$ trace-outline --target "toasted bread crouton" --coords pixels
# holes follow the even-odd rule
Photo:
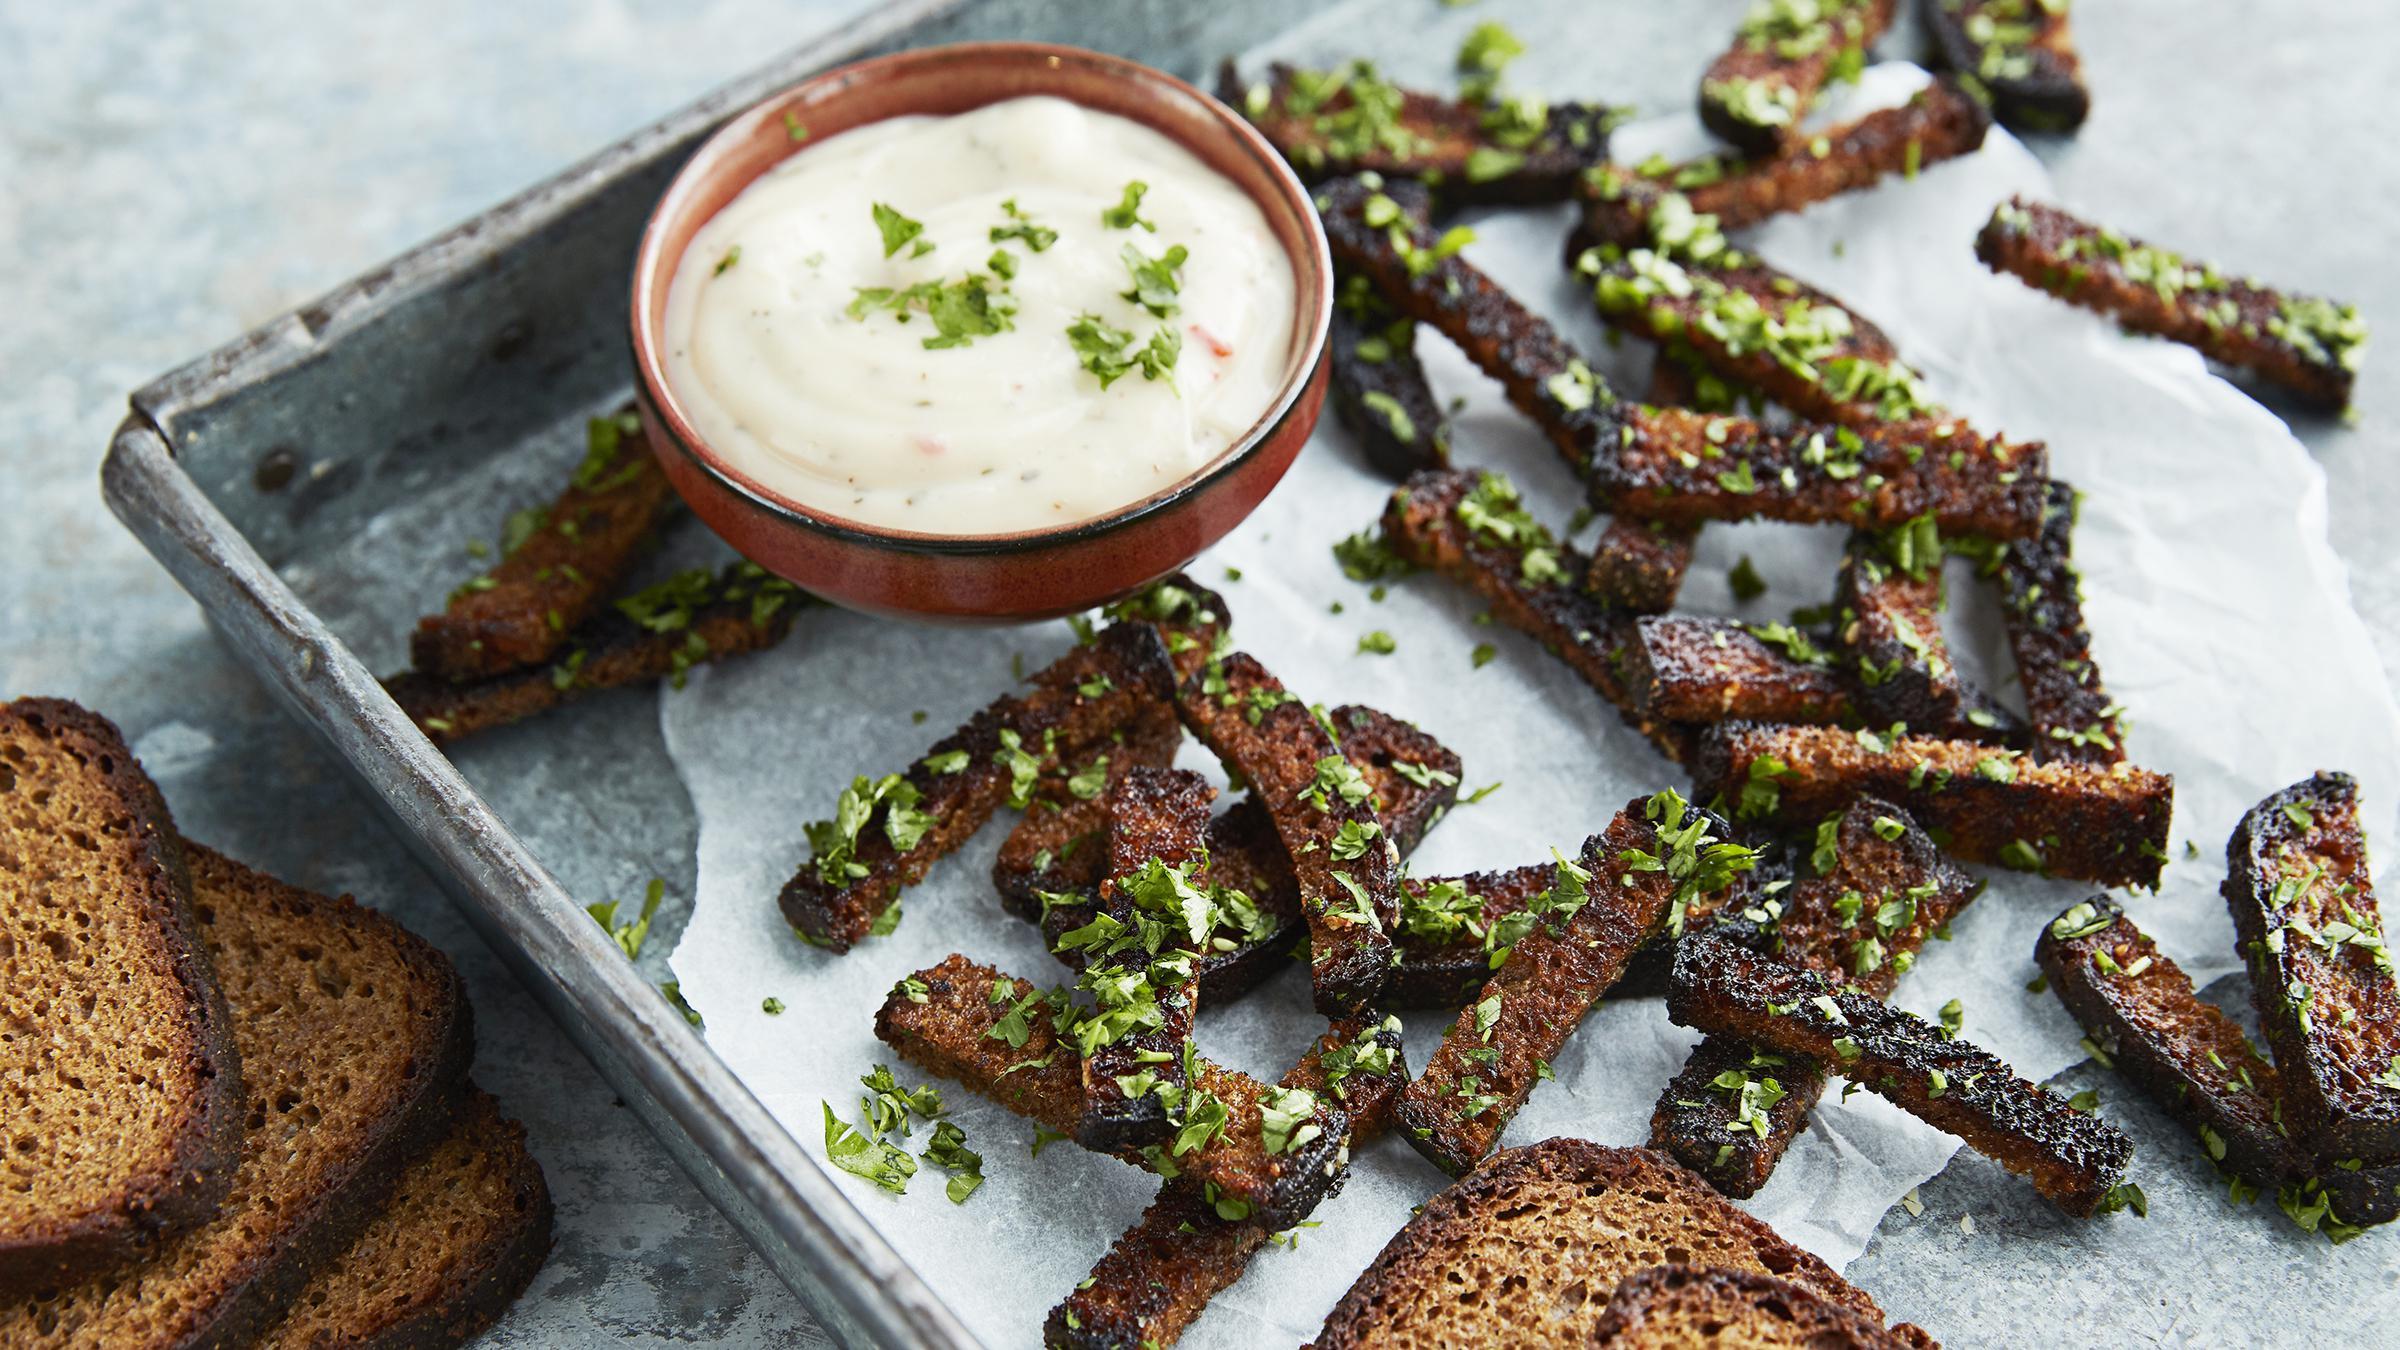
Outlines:
[[[1880,1324],[1882,1313],[1873,1300],[1816,1258],[1741,1211],[1661,1154],[1641,1149],[1610,1148],[1581,1139],[1556,1138],[1500,1153],[1426,1203],[1392,1239],[1332,1311],[1314,1343],[1318,1350],[1356,1350],[1439,1345],[1583,1345],[1606,1313],[1606,1292],[1634,1273],[1674,1261],[1776,1275]]]
[[[1873,997],[1886,998],[1924,944],[1980,892],[1980,885],[1942,855],[1931,837],[1895,805],[1864,797],[1819,827],[1815,874],[1776,894],[1759,941],[1780,958]],[[1812,1058],[1766,1050],[1737,1038],[1711,1034],[1698,1046],[1662,1094],[1652,1119],[1651,1147],[1666,1150],[1727,1195],[1746,1198],[1763,1186],[1824,1091],[1826,1066]]]
[[[736,562],[715,574],[696,568],[622,598],[588,616],[568,634],[556,661],[515,668],[460,684],[416,669],[386,679],[385,688],[404,713],[437,745],[453,744],[479,732],[519,721],[600,690],[667,680],[680,688],[689,669],[776,645],[788,635],[798,614],[814,601],[795,587],[749,562]]]
[[[1691,560],[1698,527],[1611,517],[1596,539],[1581,584],[1586,591],[1627,611],[1639,614],[1660,614],[1673,607]]]
[[[1417,1151],[1454,1177],[1483,1161],[1593,1004],[1622,974],[1635,951],[1657,933],[1683,929],[1682,905],[1724,891],[1754,860],[1748,849],[1722,843],[1723,821],[1689,808],[1674,792],[1633,799],[1604,830],[1587,840],[1577,862],[1561,862],[1551,888],[1496,925],[1498,970],[1442,1037],[1442,1044],[1399,1100],[1399,1122]]]
[[[2014,1073],[1990,1053],[1865,994],[1849,992],[1813,972],[1760,955],[1712,933],[1688,937],[1678,950],[1668,1001],[1669,1017],[1679,1024],[1743,1039],[1770,1051],[1814,1060],[1965,1142],[2020,1175],[2067,1214],[2088,1218],[2108,1201],[2132,1154],[2131,1142],[2111,1126]]]
[[[1157,629],[1140,621],[1120,621],[1107,627],[1092,644],[1078,646],[1030,679],[1028,693],[1004,695],[899,775],[854,781],[834,819],[809,827],[813,857],[785,884],[778,901],[784,917],[806,940],[840,954],[868,935],[905,888],[974,834],[1004,802],[1023,806],[1043,776],[1097,748],[1151,706],[1171,696],[1172,666]]]
[[[1215,790],[1199,773],[1171,768],[1137,768],[1108,788],[1107,870],[1098,892],[1098,912],[1112,922],[1084,932],[1082,941],[1057,944],[1096,969],[1117,961],[1144,971],[1154,990],[1152,1018],[1134,1023],[1083,1058],[1084,1103],[1075,1138],[1084,1146],[1100,1152],[1158,1142],[1170,1129],[1168,1102],[1180,1101],[1189,1086],[1185,1066],[1199,994],[1195,962],[1216,926],[1209,919],[1192,920],[1182,902],[1193,893],[1205,897],[1210,880],[1205,840]],[[1145,910],[1148,924],[1164,931],[1144,945]],[[1122,941],[1109,942],[1106,931],[1118,933]]]
[[[1046,775],[1034,791],[1028,807],[1003,842],[993,865],[993,881],[1004,911],[1038,925],[1053,907],[1071,901],[1084,912],[1069,927],[1089,922],[1089,908],[1106,873],[1107,791],[1136,767],[1163,768],[1170,765],[1183,739],[1183,728],[1170,703],[1158,703],[1142,712],[1104,748],[1069,773]]]
[[[1627,681],[1632,617],[1569,583],[1587,568],[1584,559],[1525,511],[1513,485],[1499,474],[1444,471],[1415,475],[1395,493],[1380,526],[1386,544],[1407,562],[1453,579],[1483,597],[1499,620],[1541,643],[1623,713],[1627,721],[1673,759],[1682,755],[1681,729],[1634,715]]]
[[[2042,528],[2038,535],[2008,544],[1998,563],[2003,622],[2028,711],[2031,750],[2037,760],[2075,759],[2104,765],[2125,759],[2123,710],[2108,697],[2093,653],[2082,607],[2081,581],[2072,561],[2072,534],[2076,521],[2078,493],[2069,485],[2055,480],[2049,484]]]
[[[631,409],[589,423],[587,452],[567,487],[547,509],[511,517],[500,563],[456,591],[442,611],[422,618],[410,638],[413,668],[451,682],[476,681],[522,667],[545,664],[568,643],[569,635],[614,592],[674,496],[655,460],[638,417]]]
[[[1819,0],[1810,4],[1794,4],[1786,0],[1758,0],[1743,20],[1732,46],[1709,66],[1700,82],[1699,114],[1706,129],[1750,155],[1768,155],[1793,138],[1822,87],[1835,78],[1855,78],[1867,51],[1890,25],[1898,0]]]
[[[1490,937],[1497,926],[1547,892],[1556,876],[1556,864],[1545,862],[1511,869],[1440,878],[1403,878],[1400,917],[1393,936],[1400,960],[1385,994],[1385,1006],[1393,1009],[1456,1008],[1467,1002],[1492,974]]]
[[[1487,1154],[1593,1003],[1617,980],[1635,951],[1669,922],[1671,905],[1718,840],[1705,830],[1710,818],[1689,812],[1701,832],[1684,833],[1687,810],[1681,798],[1663,794],[1629,803],[1602,833],[1587,840],[1575,864],[1559,863],[1553,885],[1512,916],[1502,961],[1400,1099],[1398,1121],[1413,1147],[1453,1176],[1464,1174]],[[1697,885],[1695,892],[1721,889],[1731,879],[1728,871],[1713,885]]]
[[[1959,740],[1823,727],[1728,723],[1703,729],[1696,742],[1695,778],[1703,793],[1723,792],[1733,801],[1750,788],[1743,816],[1797,825],[1814,822],[1867,794],[1901,804],[1962,861],[2006,866],[2108,885],[2156,886],[2166,855],[2173,796],[2172,778],[2127,764],[2102,766],[2073,761],[2036,764],[2013,750]]]
[[[1063,990],[1046,991],[955,954],[897,984],[876,1017],[876,1035],[910,1062],[977,1092],[1051,1130],[1071,1137],[1083,1114],[1084,1092],[1076,1029],[1083,1014]],[[1189,1066],[1191,1087],[1176,1104],[1176,1136],[1167,1142],[1112,1150],[1112,1155],[1160,1171],[1172,1170],[1209,1189],[1220,1215],[1255,1218],[1277,1230],[1296,1224],[1338,1186],[1349,1117],[1331,1099],[1297,1098],[1195,1057]]]
[[[1837,577],[1838,637],[1858,681],[1860,713],[1870,723],[1904,722],[1915,727],[1946,729],[1963,725],[1968,704],[1965,684],[1951,656],[1941,617],[1946,601],[1940,545],[1927,531],[1905,526],[1889,532],[1853,531],[1847,541]]]
[[[1180,1178],[1162,1185],[1158,1198],[1045,1320],[1043,1345],[1068,1350],[1118,1350],[1170,1346],[1199,1317],[1212,1297],[1233,1283],[1274,1236],[1274,1230],[1255,1219],[1224,1220],[1200,1184]],[[1408,1079],[1396,1020],[1336,1022],[1281,1081],[1281,1087],[1334,1096],[1350,1115],[1352,1145],[1364,1144],[1389,1129],[1392,1103]]]
[[[1630,248],[1648,243],[1647,220],[1659,200],[1672,191],[1684,194],[1693,210],[1714,216],[1725,231],[1746,228],[1852,191],[1863,190],[1894,174],[1913,178],[1920,168],[1979,150],[1991,121],[1990,112],[1954,82],[1943,78],[1898,107],[1876,111],[1816,136],[1786,140],[1775,152],[1757,159],[1712,154],[1676,165],[1657,160],[1638,165],[1604,164],[1586,174],[1577,191],[1585,206],[1577,250],[1606,242]]]
[[[1293,868],[1311,939],[1311,976],[1317,1007],[1329,1016],[1353,1015],[1371,1004],[1389,977],[1390,949],[1388,930],[1397,912],[1395,851],[1374,811],[1371,784],[1340,752],[1333,734],[1263,666],[1245,653],[1236,653],[1184,682],[1177,691],[1177,706],[1194,735],[1248,783],[1274,824]]]
[[[1977,256],[1989,267],[2057,298],[2114,319],[2126,329],[2184,343],[2213,360],[2264,379],[2323,409],[2340,410],[2349,405],[2368,339],[2368,326],[2356,307],[2317,297],[2288,296],[2253,279],[2231,278],[2215,268],[2080,219],[2058,208],[2017,198],[1997,208],[1976,239]]]
[[[1636,336],[1678,343],[1728,380],[1754,388],[1803,417],[1864,429],[1935,414],[1916,373],[1899,360],[1895,346],[1880,328],[1830,295],[1756,259],[1730,250],[1715,254],[1654,238],[1628,249],[1607,243],[1578,255],[1574,270],[1592,285],[1595,306],[1609,323]],[[1656,230],[1714,229],[1707,217],[1691,217],[1663,210],[1653,223]],[[1670,194],[1665,203],[1679,207],[1684,199]]]
[[[1283,966],[1302,921],[1296,877],[1272,823],[1256,798],[1247,796],[1208,823],[1209,882],[1245,897],[1265,921],[1249,927],[1226,925],[1213,934],[1195,964],[1203,1001],[1226,1002],[1251,988]],[[993,875],[1008,912],[1041,925],[1049,943],[1090,922],[1105,859],[1106,805],[1098,799],[1073,801],[1059,811],[1030,810],[1003,847]],[[1384,834],[1405,858],[1456,799],[1459,763],[1456,754],[1416,727],[1375,709],[1345,704],[1330,715],[1343,753],[1367,780]],[[1180,740],[1182,726],[1169,709],[1170,731]],[[1162,765],[1173,755],[1170,748],[1151,762]]]
[[[1220,68],[1218,97],[1241,111],[1307,182],[1360,172],[1423,180],[1435,187],[1447,205],[1530,205],[1566,200],[1580,175],[1605,159],[1615,111],[1604,106],[1567,102],[1453,100],[1389,84],[1367,62],[1355,61],[1335,71],[1312,71],[1274,64],[1266,81],[1245,84],[1229,61]]]
[[[1672,409],[1620,408],[1615,418],[1618,449],[1593,461],[1590,479],[1591,504],[1617,515],[1675,524],[1754,519],[1886,529],[1930,513],[1944,532],[2014,540],[2039,532],[2048,463],[2046,446],[1987,438],[1954,421],[1895,421],[1861,434],[1847,427],[1803,424],[1788,431],[1771,431],[1750,419]]]
[[[1635,625],[1627,648],[1626,679],[1632,707],[1639,715],[1668,722],[1703,723],[1742,719],[1803,723],[1839,722],[1852,714],[1852,694],[1820,647],[1784,624],[1755,629],[1736,621],[1680,614],[1643,616]]]
[[[62,699],[27,698],[0,704],[0,1029],[0,1119],[7,1122],[0,1162],[0,1295],[69,1284],[126,1264],[215,1218],[235,1178],[242,1132],[243,1076],[238,1041],[196,910],[191,868],[165,802],[113,723]]]
[[[2304,1146],[2323,1159],[2384,1161],[2400,1158],[2400,990],[2385,943],[2358,810],[2356,782],[2346,774],[2320,773],[2268,797],[2246,813],[2228,844],[2228,877],[2222,889],[2251,972],[2253,1000],[2282,1079],[2285,1122]]]
[[[1364,277],[1344,274],[1327,341],[1333,406],[1339,420],[1360,441],[1369,464],[1395,481],[1421,469],[1446,467],[1449,461],[1450,431],[1447,415],[1433,393],[1415,349],[1418,324],[1390,309]]]
[[[1997,118],[2015,130],[2068,133],[2079,126],[2089,114],[2090,98],[2072,34],[2068,0],[1919,0],[1918,9],[1938,66],[1972,78],[1989,94]]]
[[[2222,1169],[2278,1193],[2286,1211],[2298,1217],[2318,1208],[2337,1226],[2365,1226],[2400,1218],[2400,1164],[2344,1166],[2345,1159],[2319,1162],[2289,1136],[2283,1117],[2283,1084],[2277,1069],[2222,1010],[2199,997],[2188,976],[2105,896],[2094,896],[2043,927],[2034,955],[2052,990],[2087,1033],[2096,1056],[2196,1133],[2208,1157]]]
[[[1790,1281],[1748,1271],[1664,1264],[1630,1276],[1616,1287],[1587,1345],[1608,1350],[1681,1350],[1704,1345],[1740,1345],[1746,1350],[1913,1350],[1935,1344],[1918,1328],[1906,1324],[1892,1329]]]
[[[1502,383],[1510,402],[1546,433],[1564,459],[1577,468],[1587,464],[1606,427],[1606,411],[1617,402],[1615,394],[1554,327],[1457,254],[1465,236],[1454,231],[1442,234],[1414,219],[1379,179],[1352,176],[1322,185],[1315,196],[1335,261],[1368,278],[1394,310],[1449,337],[1484,372]]]

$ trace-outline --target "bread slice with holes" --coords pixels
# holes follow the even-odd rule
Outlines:
[[[238,1158],[241,1076],[230,1019],[193,917],[185,856],[163,800],[111,723],[68,702],[30,697],[0,706],[0,1294],[32,1290],[118,1266],[216,1214]]]
[[[1663,1153],[1557,1138],[1501,1152],[1432,1200],[1394,1237],[1333,1310],[1314,1344],[1317,1350],[1354,1350],[1444,1346],[1581,1346],[1589,1343],[1617,1286],[1629,1276],[1658,1265],[1701,1265],[1775,1276],[1881,1327],[1884,1319],[1875,1302],[1815,1257],[1732,1205]]]
[[[1609,1350],[1679,1350],[1683,1347],[1710,1346],[1736,1350],[1928,1350],[1936,1344],[1918,1328],[1907,1323],[1891,1329],[1789,1281],[1746,1271],[1686,1266],[1661,1266],[1637,1273],[1618,1285],[1588,1345]]]
[[[491,1096],[476,1089],[448,1135],[404,1171],[390,1200],[357,1239],[301,1291],[288,1314],[259,1341],[259,1350],[328,1350],[332,1347],[421,1350],[461,1344],[491,1324],[531,1281],[551,1247],[552,1204],[541,1167],[526,1148],[524,1127],[503,1117]]]
[[[244,1069],[241,1155],[219,1216],[164,1243],[141,1263],[0,1305],[0,1346],[200,1347],[247,1344],[282,1312],[317,1269],[348,1246],[381,1210],[404,1166],[448,1130],[461,1098],[472,1049],[471,1014],[458,978],[443,954],[370,909],[293,888],[189,842],[194,917],[223,987]]]

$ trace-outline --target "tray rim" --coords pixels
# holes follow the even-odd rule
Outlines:
[[[914,28],[976,9],[990,0],[888,0],[626,136],[479,214],[138,387],[101,463],[101,493],[110,510],[197,602],[213,628],[302,724],[311,727],[479,932],[698,1184],[811,1310],[820,1327],[841,1343],[972,1348],[981,1344],[919,1272],[902,1259],[826,1171],[623,956],[441,752],[415,730],[370,671],[273,570],[180,465],[168,431],[178,414],[291,370],[375,315],[530,237],[603,191],[617,177],[795,79],[902,41]]]

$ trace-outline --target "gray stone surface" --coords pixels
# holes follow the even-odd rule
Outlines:
[[[609,1339],[807,1346],[821,1340],[791,1297],[696,1194],[349,793],[324,753],[286,720],[206,632],[191,604],[103,510],[92,473],[128,390],[159,371],[282,311],[868,4],[861,0],[528,0],[503,6],[448,0],[379,7],[222,0],[205,6],[87,0],[74,6],[0,0],[0,48],[17,56],[0,96],[0,285],[11,304],[0,353],[0,696],[58,692],[104,710],[133,737],[189,832],[310,886],[350,890],[395,912],[455,955],[473,987],[481,1029],[481,1076],[528,1125],[561,1201],[559,1251],[493,1343],[561,1346]],[[2110,0],[2077,15],[2099,103],[2079,139],[2041,147],[2069,204],[2202,257],[2359,302],[2389,330],[2400,320],[2400,281],[2385,236],[2400,212],[2400,149],[2375,116],[2400,72],[2400,9],[2348,0],[2289,0],[2268,10],[2228,0]],[[2138,1137],[2157,1224],[2190,1237],[2188,1268],[2134,1267],[2135,1290],[2110,1281],[2114,1256],[2097,1231],[2051,1219],[2020,1185],[1970,1156],[1925,1188],[1922,1220],[1896,1211],[1855,1272],[1901,1315],[1921,1317],[1955,1344],[2038,1339],[2164,1341],[2326,1337],[2399,1312],[2389,1234],[2329,1252],[2256,1211],[2233,1215],[2175,1130],[2089,1066],[2080,1071]],[[2388,669],[2400,656],[2400,559],[2383,526],[2400,497],[2400,337],[2370,355],[2357,426],[2295,422],[2330,476],[2332,532]],[[1597,58],[1547,45],[1526,62],[1527,84],[1660,106],[1680,102],[1743,0],[1589,0]],[[1426,0],[1422,74],[1439,71],[1463,26],[1515,8],[1506,0],[1454,11]],[[644,873],[626,863],[568,879],[591,896],[635,896]],[[1346,50],[1338,23],[1300,36],[1294,48],[1331,56]],[[2043,1235],[2003,1269],[1985,1256],[2009,1233]]]

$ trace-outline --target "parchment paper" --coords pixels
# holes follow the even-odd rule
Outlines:
[[[2320,766],[2361,775],[2370,834],[2390,840],[2400,779],[2400,720],[2325,536],[2323,477],[2281,423],[2180,348],[2132,337],[1976,265],[1969,242],[1995,202],[2014,192],[2045,196],[2045,173],[2020,145],[1998,130],[1981,153],[1760,228],[1744,242],[1882,324],[1942,401],[1986,428],[2049,441],[2054,471],[2087,493],[2076,545],[2102,670],[2133,718],[2132,757],[2177,778],[2174,859],[2159,895],[2133,897],[2130,910],[2202,984],[2235,966],[2218,885],[2225,837],[2248,803]],[[701,672],[663,702],[664,733],[701,820],[696,910],[672,964],[713,1045],[803,1142],[820,1146],[822,1100],[856,1120],[859,1075],[880,1062],[921,1081],[872,1036],[871,1013],[896,979],[957,950],[1045,984],[1059,972],[1032,929],[1000,914],[987,878],[1005,818],[909,893],[899,931],[836,959],[798,943],[774,912],[776,888],[807,855],[801,825],[827,815],[850,775],[898,768],[1008,685],[1012,652],[1032,670],[1067,647],[1064,625],[1000,632],[933,630],[821,611],[782,650]],[[1328,546],[1374,521],[1388,492],[1330,419],[1263,509],[1192,570],[1227,594],[1237,639],[1310,701],[1371,703],[1417,722],[1461,752],[1468,786],[1506,785],[1437,827],[1415,858],[1419,875],[1510,865],[1570,850],[1632,795],[1685,782],[1564,667],[1517,634],[1474,622],[1480,605],[1433,577],[1396,585],[1380,604],[1340,574]],[[990,1180],[964,1207],[950,1206],[930,1172],[900,1198],[840,1176],[857,1203],[990,1345],[1035,1344],[1042,1317],[1151,1198],[1153,1178],[1063,1143],[1028,1158],[1031,1126],[955,1087],[946,1094]],[[2083,1057],[2075,1027],[2050,997],[2025,991],[2037,927],[2091,888],[2002,872],[1902,983],[1895,1002],[1925,1014],[1960,998],[1966,1034],[2038,1081]],[[1186,1338],[1198,1347],[1300,1342],[1442,1176],[1398,1140],[1357,1156],[1346,1186],[1290,1250],[1268,1250]],[[1749,1210],[1839,1266],[1857,1255],[1890,1205],[1945,1163],[1956,1143],[1864,1093],[1842,1103],[1834,1093]],[[1640,1144],[1656,1097],[1693,1039],[1647,1000],[1597,1007],[1505,1137],[1510,1145],[1561,1134]],[[1830,595],[1837,532],[1743,525],[1705,532],[1684,607],[1765,621]],[[1562,526],[1580,497],[1551,452],[1454,350],[1430,335],[1422,345],[1438,392],[1466,400],[1453,437],[1459,460],[1514,474],[1537,513]],[[1635,343],[1613,354],[1558,262],[1564,210],[1483,219],[1469,255],[1585,345],[1622,384],[1642,373]],[[1206,1010],[1198,1032],[1205,1054],[1266,1077],[1279,1073],[1317,1027],[1298,967],[1234,1006]],[[2015,698],[1988,591],[1954,569],[1951,614],[1962,666]],[[1621,132],[1620,159],[1703,147],[1693,119],[1679,114]],[[1833,117],[1902,99],[1925,78],[1911,66],[1880,65]],[[1772,586],[1766,597],[1737,606],[1723,577],[1747,553]],[[1447,1017],[1408,1018],[1410,1063],[1422,1064]],[[1396,637],[1394,655],[1357,651],[1370,629]],[[1470,648],[1495,643],[1501,659],[1471,670]]]

